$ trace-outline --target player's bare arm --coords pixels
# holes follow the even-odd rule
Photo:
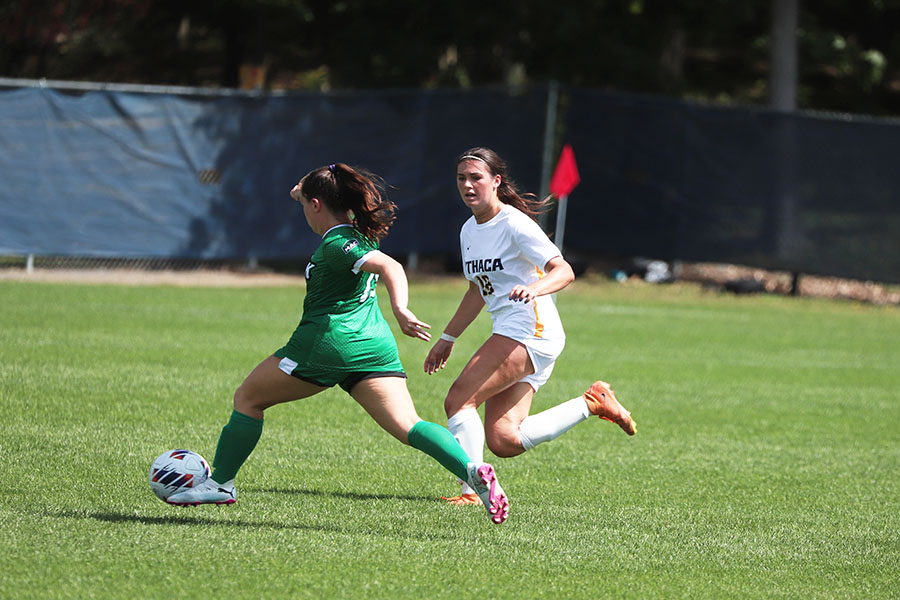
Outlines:
[[[519,285],[514,286],[509,295],[510,300],[529,302],[538,296],[555,293],[567,287],[575,278],[572,268],[560,255],[549,260],[544,268],[545,276],[539,280],[527,286]]]
[[[408,308],[408,281],[402,265],[388,255],[377,251],[369,254],[366,260],[359,268],[364,271],[378,275],[388,292],[391,303],[392,311],[403,333],[407,336],[429,341],[432,335],[426,330],[430,329],[430,325],[418,319]]]

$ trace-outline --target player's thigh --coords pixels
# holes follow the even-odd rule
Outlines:
[[[271,355],[258,364],[245,379],[234,395],[234,407],[239,411],[254,416],[251,412],[262,411],[277,404],[291,401],[311,396],[327,388],[297,378],[282,371],[279,367],[280,358]]]
[[[366,378],[355,384],[350,391],[351,395],[382,428],[404,444],[408,444],[408,432],[420,420],[407,387],[406,379],[402,377],[392,376]]]
[[[445,404],[449,416],[463,408],[480,406],[483,402],[505,390],[533,372],[533,367],[526,348],[522,343],[508,337],[494,334],[477,350],[452,385]]]

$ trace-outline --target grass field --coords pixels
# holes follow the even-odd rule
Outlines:
[[[283,343],[299,317],[303,288],[183,288],[0,282],[0,536],[0,598],[158,598],[185,597],[289,598],[900,598],[900,311],[894,308],[770,296],[730,297],[690,287],[578,282],[558,297],[569,341],[550,381],[535,398],[537,411],[579,394],[596,378],[608,379],[640,425],[634,439],[596,418],[518,458],[494,460],[513,507],[507,524],[491,525],[480,507],[450,507],[436,499],[457,489],[437,463],[389,438],[339,389],[268,411],[262,440],[238,478],[239,501],[231,507],[174,508],[155,499],[147,483],[148,466],[161,451],[185,446],[211,459],[220,429],[229,416],[232,391],[256,363]],[[459,341],[449,369],[429,378],[420,371],[429,344],[405,338],[399,342],[420,415],[443,425],[442,394],[490,327],[484,314]],[[465,289],[461,280],[414,282],[411,309],[441,331]]]

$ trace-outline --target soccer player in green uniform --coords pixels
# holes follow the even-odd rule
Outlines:
[[[287,344],[260,363],[247,377],[234,394],[234,409],[219,438],[210,479],[194,488],[171,496],[166,501],[174,505],[231,504],[236,500],[235,476],[254,448],[262,432],[264,411],[277,404],[308,397],[338,384],[358,402],[381,427],[403,443],[423,451],[478,492],[493,522],[502,523],[508,516],[509,504],[490,463],[473,463],[450,432],[442,426],[421,420],[411,399],[394,337],[378,306],[375,285],[380,279],[388,291],[394,315],[404,335],[428,341],[430,326],[417,318],[408,308],[408,284],[402,265],[377,248],[394,219],[394,205],[385,197],[380,177],[340,163],[312,170],[291,191],[291,198],[301,203],[309,227],[323,238],[306,269],[307,288],[301,320]]]

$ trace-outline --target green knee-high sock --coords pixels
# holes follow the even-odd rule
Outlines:
[[[210,478],[219,483],[224,483],[234,479],[238,471],[254,449],[261,435],[264,421],[233,410],[229,421],[223,428],[218,443],[213,463],[214,470]]]
[[[470,462],[470,458],[450,432],[442,426],[422,420],[415,424],[408,433],[408,439],[411,446],[424,452],[436,460],[449,471],[465,482],[468,476],[466,466]]]

